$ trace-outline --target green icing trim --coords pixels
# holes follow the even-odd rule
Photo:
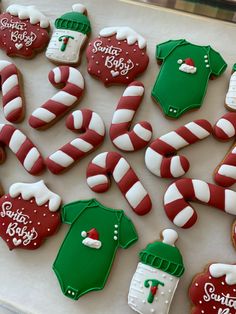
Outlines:
[[[236,62],[233,66],[233,71],[236,71]]]
[[[61,18],[56,19],[55,23],[55,27],[58,29],[63,29],[75,31],[80,32],[86,35],[87,34],[91,32],[91,28],[89,19],[84,15],[80,13],[76,12],[69,12],[60,17]]]
[[[145,279],[144,285],[146,288],[150,288],[149,294],[147,299],[148,303],[153,303],[155,295],[156,295],[158,288],[159,284],[160,285],[164,286],[164,283],[159,281],[160,280],[152,279],[147,279],[146,281]],[[151,286],[150,285],[151,282]]]

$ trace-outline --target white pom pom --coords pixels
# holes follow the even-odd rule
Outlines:
[[[162,234],[163,238],[162,242],[166,244],[168,244],[172,246],[174,246],[174,245],[178,238],[178,234],[175,230],[171,229],[167,229],[163,230]]]
[[[77,3],[79,4],[75,4],[72,6],[72,10],[75,12],[78,12],[84,14],[86,10],[86,7],[84,5]]]
[[[87,232],[86,231],[82,231],[81,234],[82,237],[86,237],[87,236]]]

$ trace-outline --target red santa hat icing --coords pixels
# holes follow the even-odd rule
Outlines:
[[[178,63],[181,64],[179,68],[179,70],[183,72],[188,73],[194,74],[197,70],[197,68],[195,66],[193,59],[189,58],[184,59],[186,60],[178,60]]]
[[[81,236],[85,238],[82,242],[84,245],[89,247],[98,249],[100,248],[102,244],[100,240],[99,242],[99,235],[98,231],[94,228],[93,228],[87,232],[85,231],[83,231],[81,232]]]

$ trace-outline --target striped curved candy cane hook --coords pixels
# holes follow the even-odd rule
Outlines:
[[[68,129],[82,133],[74,139],[68,143],[64,145],[59,149],[48,157],[45,162],[49,170],[54,174],[58,174],[67,169],[71,166],[77,161],[86,156],[99,147],[103,141],[105,136],[105,126],[103,121],[101,117],[96,113],[88,109],[83,109],[81,110],[77,110],[73,112],[68,116],[66,121],[66,125]]]
[[[119,101],[116,109],[113,116],[112,121],[109,132],[112,143],[119,149],[125,151],[136,151],[143,148],[147,145],[150,140],[152,136],[152,128],[149,122],[143,121],[136,124],[131,131],[129,129],[132,121],[137,110],[141,103],[144,92],[144,87],[142,83],[137,81],[134,81],[126,88],[122,96]]]
[[[83,93],[84,89],[84,80],[79,70],[69,66],[60,66],[55,68],[49,72],[49,80],[52,85],[58,86],[65,85],[62,89],[40,107],[33,111],[29,119],[30,126],[36,129],[44,128],[48,127],[54,123],[72,108],[81,97]]]
[[[199,202],[216,208],[229,214],[236,216],[236,192],[201,180],[187,178],[183,178],[176,181],[169,186],[166,191],[164,195],[164,208],[167,215],[170,220],[177,226],[185,229],[192,227],[196,223],[197,219],[197,214],[195,210],[188,202],[191,201]]]
[[[95,192],[100,193],[104,192],[108,190],[110,185],[109,175],[112,175],[119,188],[121,192],[128,202],[136,214],[140,215],[144,215],[148,213],[151,209],[152,205],[150,197],[148,193],[142,184],[134,171],[131,167],[127,160],[120,154],[116,152],[105,152],[96,156],[89,164],[87,168],[87,182],[90,188]]]
[[[148,147],[145,154],[145,162],[146,166],[150,172],[157,176],[164,178],[176,178],[181,176],[185,174],[188,170],[190,166],[188,161],[186,157],[177,155],[177,151],[185,147],[195,143],[209,136],[212,132],[212,125],[206,120],[202,119],[200,120],[196,120],[185,125],[180,127],[174,131],[168,133],[153,141]]]
[[[7,146],[15,155],[20,162],[26,170],[28,172],[33,175],[39,174],[44,168],[44,162],[42,157],[40,153],[36,147],[24,133],[12,125],[8,124],[0,124],[0,142],[1,148],[0,155],[0,160],[2,163],[5,159],[5,153],[2,146]]]
[[[3,60],[0,60],[0,70],[1,84],[2,94],[3,110],[5,117],[8,121],[13,123],[18,122],[23,119],[24,113],[24,109],[21,89],[19,81],[19,73],[17,67],[11,62]]]
[[[225,187],[229,187],[233,185],[236,181],[236,143],[234,143],[231,149],[227,153],[220,164],[216,167],[214,174],[214,179],[216,183],[220,185]],[[217,122],[214,127],[214,136],[220,140],[228,140],[236,137],[236,112],[229,112],[220,118]]]

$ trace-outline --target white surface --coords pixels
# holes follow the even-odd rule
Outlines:
[[[110,0],[84,0],[92,26],[92,34],[90,38],[94,38],[103,27],[118,25],[129,25],[147,38],[150,63],[146,72],[139,78],[145,85],[145,97],[134,120],[138,121],[146,119],[152,123],[154,131],[154,138],[172,130],[194,119],[207,118],[213,123],[226,111],[223,105],[232,66],[235,61],[236,44],[235,37],[235,25],[160,9],[146,8]],[[62,196],[64,203],[80,199],[95,197],[105,205],[116,208],[123,208],[135,223],[140,238],[136,245],[127,250],[119,250],[116,257],[111,273],[104,290],[87,294],[78,301],[69,300],[61,292],[58,281],[51,268],[58,250],[68,230],[68,226],[62,226],[58,234],[46,241],[43,246],[35,251],[17,250],[10,252],[4,242],[0,240],[0,299],[28,313],[41,314],[80,314],[97,313],[130,314],[135,313],[127,306],[127,297],[130,281],[137,266],[138,260],[137,253],[149,243],[158,238],[161,229],[174,227],[167,218],[163,210],[162,201],[164,191],[171,181],[155,177],[144,167],[144,151],[124,154],[128,159],[151,195],[153,203],[153,211],[143,217],[136,216],[120,193],[114,181],[110,191],[99,195],[92,192],[87,186],[85,178],[86,167],[89,160],[102,151],[115,150],[107,135],[106,140],[100,148],[88,157],[84,159],[66,173],[58,177],[46,172],[41,176],[52,190]],[[172,121],[164,118],[159,108],[150,98],[151,89],[159,69],[154,56],[156,43],[172,39],[185,38],[194,43],[204,45],[211,44],[214,49],[220,51],[229,65],[225,74],[214,81],[210,82],[204,104],[200,110],[186,114],[178,120]],[[179,238],[176,244],[182,252],[185,261],[186,271],[180,282],[172,303],[170,314],[187,314],[190,310],[190,303],[187,296],[187,290],[192,278],[197,272],[201,272],[208,262],[216,262],[231,263],[235,262],[236,256],[230,237],[233,217],[199,204],[194,204],[199,216],[198,222],[189,230],[178,230]],[[48,82],[47,78],[49,70],[55,67],[41,53],[32,60],[13,59],[22,72],[27,108],[27,119],[33,110],[54,94],[56,90]],[[87,74],[85,53],[83,53],[80,69],[85,78],[86,88],[85,94],[78,107],[94,109],[104,118],[107,131],[118,101],[124,90],[123,86],[104,87],[101,82],[94,79]],[[232,143],[221,143],[210,137],[202,142],[183,149],[182,153],[189,158],[191,168],[187,175],[194,178],[212,181],[212,172]],[[47,131],[41,132],[31,129],[25,120],[19,126],[38,146],[42,153],[46,157],[67,141],[75,136],[64,127],[65,118]],[[1,181],[6,192],[12,183],[19,181],[34,182],[38,180],[25,172],[11,152],[7,151],[7,161],[0,167]],[[34,3],[52,20],[71,9],[72,0],[54,2],[46,0],[39,0]],[[4,9],[14,1],[3,1]],[[32,4],[31,0],[25,0],[23,4]],[[1,51],[0,57],[9,60]],[[2,113],[0,121],[4,121]]]

